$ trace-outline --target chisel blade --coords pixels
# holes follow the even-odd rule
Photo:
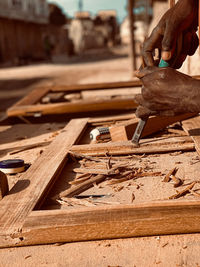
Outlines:
[[[142,119],[141,118],[138,124],[137,125],[136,129],[132,138],[132,143],[136,145],[137,146],[139,146],[139,141],[142,134],[144,128],[147,122],[148,118],[149,117]]]

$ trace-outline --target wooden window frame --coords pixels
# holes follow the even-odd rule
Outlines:
[[[57,179],[59,174],[67,161],[70,151],[79,151],[80,147],[86,146],[81,152],[86,154],[91,152],[91,145],[76,145],[87,128],[92,123],[101,121],[101,119],[91,119],[85,118],[71,120],[61,132],[26,172],[22,175],[20,179],[11,190],[9,195],[5,196],[0,202],[0,247],[7,247],[54,243],[59,242],[69,242],[117,238],[158,235],[173,234],[195,233],[200,232],[200,201],[195,200],[191,201],[186,200],[182,201],[161,201],[127,205],[116,205],[97,207],[92,207],[77,209],[77,208],[66,210],[36,210],[44,200],[52,186]],[[200,137],[194,133],[194,129],[200,128],[200,117],[195,117],[184,122],[183,126],[185,131],[194,134],[193,138],[197,152],[199,152]],[[110,147],[117,148],[119,154],[119,146],[125,148],[125,153],[139,153],[136,148],[131,147],[131,143],[128,141],[121,144],[112,143]],[[107,150],[105,144],[99,144],[100,146],[104,145],[104,154]],[[111,121],[112,117],[104,120]],[[171,147],[175,147],[174,143]]]
[[[116,82],[102,83],[77,85],[73,85],[47,86],[36,88],[31,92],[7,110],[8,117],[23,116],[33,116],[38,114],[43,115],[68,114],[84,112],[98,111],[113,110],[131,110],[136,109],[137,105],[134,100],[134,94],[132,98],[127,97],[112,99],[101,99],[81,100],[74,103],[65,103],[43,104],[37,104],[40,100],[43,97],[49,93],[57,92],[61,92],[70,93],[79,92],[89,90],[107,89],[132,88],[141,86],[141,82],[138,80],[132,81]]]

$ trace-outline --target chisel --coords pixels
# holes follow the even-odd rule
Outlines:
[[[137,126],[133,136],[132,139],[132,143],[136,145],[137,146],[139,146],[139,141],[145,126],[148,120],[148,118],[149,116],[144,117],[146,118],[140,119],[140,120]],[[169,63],[165,61],[162,59],[161,58],[159,65],[160,68],[167,67],[169,67]]]

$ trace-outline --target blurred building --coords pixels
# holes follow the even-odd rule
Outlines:
[[[134,6],[133,10],[134,18],[134,32],[135,42],[137,46],[140,46],[143,42],[148,33],[148,28],[152,19],[153,13],[153,9],[152,0],[137,0],[139,1],[134,1]],[[120,29],[120,34],[122,42],[122,43],[126,44],[130,43],[130,24],[129,19],[127,16],[122,23]]]
[[[0,0],[0,62],[5,62],[18,63],[19,61],[36,60],[44,58],[45,56],[43,41],[45,28],[48,22],[49,11],[47,1],[45,0]]]
[[[91,17],[90,13],[85,11],[75,13],[75,18],[71,22],[69,29],[69,37],[73,40],[75,52],[79,54],[89,49],[96,48],[101,48],[111,46],[113,46],[119,42],[119,26],[117,22],[117,15],[116,11],[112,10],[103,10],[99,11],[95,17]]]

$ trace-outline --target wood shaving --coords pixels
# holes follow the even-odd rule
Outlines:
[[[135,196],[133,192],[132,194],[131,200],[131,204],[135,199]]]
[[[179,168],[175,167],[169,171],[164,178],[163,182],[169,182],[171,178],[170,176],[173,175],[175,175],[178,170],[178,169]]]
[[[187,194],[188,193],[190,193],[190,191],[194,186],[196,183],[196,181],[192,183],[181,191],[177,191],[177,193],[169,197],[169,199],[176,199],[181,197]]]

